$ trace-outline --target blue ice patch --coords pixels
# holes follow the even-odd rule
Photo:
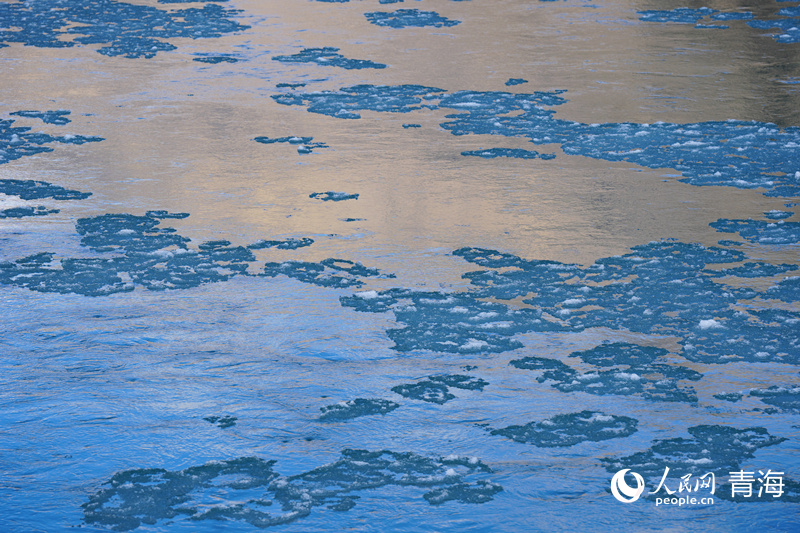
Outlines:
[[[66,134],[62,136],[53,136],[43,133],[32,133],[30,127],[24,127],[14,126],[14,120],[6,119],[0,119],[0,165],[26,156],[53,151],[53,148],[44,145],[56,142],[78,145],[91,142],[97,142],[105,140],[101,137]],[[55,124],[63,124],[65,119],[65,111],[46,112],[28,111],[19,111],[17,115],[46,119]]]
[[[517,442],[533,445],[539,447],[569,447],[587,441],[598,442],[611,439],[628,437],[637,431],[638,420],[625,416],[609,415],[599,412],[585,410],[580,412],[557,415],[549,419],[539,422],[533,422],[523,425],[512,425],[505,428],[492,430],[490,434],[503,436]]]
[[[129,470],[117,473],[82,505],[85,523],[129,532],[143,524],[164,525],[179,520],[227,522],[242,522],[258,529],[290,523],[308,517],[315,508],[324,506],[335,511],[347,511],[372,491],[385,486],[410,487],[427,490],[422,497],[432,505],[439,505],[449,501],[476,504],[488,502],[501,490],[501,486],[484,479],[492,470],[479,459],[452,455],[445,457],[428,457],[409,452],[375,451],[344,449],[337,461],[296,475],[284,476],[275,471],[276,461],[247,457],[211,462],[177,471],[154,468]]]
[[[34,2],[0,3],[0,28],[19,27],[19,31],[0,30],[0,43],[19,43],[29,46],[57,48],[72,47],[78,44],[103,44],[97,51],[108,56],[121,56],[129,58],[151,58],[161,51],[168,51],[177,48],[168,40],[178,38],[215,38],[231,32],[239,31],[249,28],[229,19],[239,11],[223,8],[216,4],[206,4],[201,8],[190,8],[172,11],[165,11],[149,6],[109,0],[96,0],[91,2],[71,0],[38,0]],[[62,40],[61,37],[73,37],[73,40]]]
[[[371,12],[365,13],[365,16],[370,23],[380,26],[395,28],[418,27],[451,27],[460,24],[460,21],[448,19],[433,11],[421,11],[417,9],[401,9],[394,12]]]
[[[272,59],[277,61],[291,63],[314,63],[323,66],[332,66],[351,70],[354,69],[385,69],[387,65],[367,60],[349,59],[338,53],[340,48],[330,47],[324,47],[322,48],[305,48],[302,51],[292,55],[283,55],[273,56]]]
[[[555,154],[543,154],[536,151],[520,149],[502,148],[490,148],[492,149],[465,151],[460,154],[466,156],[475,156],[488,159],[500,157],[504,157],[524,159],[541,159],[548,160],[556,158]]]

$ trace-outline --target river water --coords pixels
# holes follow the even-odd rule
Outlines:
[[[143,0],[3,0],[0,8],[0,131],[0,527],[4,531],[255,531],[475,531],[793,531],[800,499],[800,215],[800,9],[797,2],[442,0],[242,0],[195,2]]]

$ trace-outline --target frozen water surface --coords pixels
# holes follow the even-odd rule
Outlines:
[[[11,0],[0,3],[0,320],[0,531],[320,531],[463,532],[682,530],[699,525],[710,531],[794,531],[800,499],[800,218],[800,123],[798,2],[472,1]],[[713,497],[713,503],[655,506],[667,488],[679,496]],[[641,475],[643,497],[626,505],[611,494],[621,478],[634,490]],[[731,472],[753,472],[753,495],[738,494]],[[759,490],[767,473],[781,472],[782,493]]]

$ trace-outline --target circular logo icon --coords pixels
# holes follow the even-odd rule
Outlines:
[[[641,475],[628,469],[619,470],[612,478],[611,483],[611,491],[614,497],[619,501],[625,503],[631,503],[638,500],[644,489],[644,481]],[[629,486],[625,480],[625,474],[630,471],[636,482],[635,488]]]

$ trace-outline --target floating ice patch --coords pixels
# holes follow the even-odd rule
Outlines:
[[[342,421],[351,420],[358,417],[376,415],[384,415],[400,407],[400,405],[389,400],[356,398],[357,399],[326,406],[319,409],[322,413],[319,419],[325,421]]]
[[[253,250],[260,249],[273,248],[285,250],[292,250],[309,246],[315,241],[310,238],[304,237],[302,238],[291,238],[284,240],[260,240],[252,244],[247,246],[247,248]]]
[[[684,176],[680,181],[699,186],[728,186],[747,189],[763,188],[767,196],[800,196],[800,129],[796,127],[781,128],[769,123],[737,121],[708,122],[688,124],[657,123],[653,124],[618,123],[590,124],[554,119],[554,111],[542,107],[564,104],[563,91],[516,94],[504,92],[460,91],[447,95],[440,89],[411,85],[389,86],[358,85],[334,91],[273,95],[276,101],[285,105],[305,105],[309,111],[344,119],[360,119],[358,111],[407,112],[422,108],[450,108],[456,110],[441,126],[455,135],[477,134],[527,138],[534,144],[560,144],[565,153],[609,161],[626,161],[650,168],[675,168]]]
[[[709,270],[707,275],[716,277],[729,276],[733,276],[747,278],[768,277],[793,271],[799,269],[798,265],[788,264],[773,264],[762,262],[747,262],[738,267],[715,270]]]
[[[131,58],[152,58],[160,51],[168,51],[177,48],[167,40],[178,38],[213,38],[249,28],[229,19],[239,11],[223,8],[215,4],[206,4],[201,8],[193,8],[166,11],[149,6],[109,0],[99,0],[88,2],[69,0],[38,0],[32,3],[16,2],[0,4],[0,28],[19,28],[19,31],[0,31],[0,43],[20,43],[28,46],[47,47],[72,47],[78,44],[105,44],[97,52],[109,56],[121,56]],[[74,37],[70,41],[64,37]]]
[[[443,383],[427,380],[423,380],[416,383],[410,384],[404,384],[392,387],[392,391],[404,397],[439,404],[443,404],[455,398],[455,395],[451,394],[447,385]]]
[[[509,78],[505,83],[506,86],[511,86],[518,85],[526,83],[528,83],[528,80],[521,78]]]
[[[502,491],[502,487],[498,484],[483,480],[480,480],[473,484],[467,483],[460,483],[445,487],[433,489],[422,496],[432,505],[440,505],[449,501],[458,501],[464,503],[478,504],[487,502],[492,500],[494,495]]]
[[[709,17],[713,20],[721,21],[736,20],[749,20],[753,18],[753,12],[715,12]]]
[[[695,24],[701,19],[718,12],[716,10],[705,7],[695,9],[689,8],[681,7],[670,10],[646,10],[637,12],[640,16],[640,20],[648,22],[668,22],[690,24]]]
[[[322,91],[307,93],[290,93],[271,96],[277,102],[284,105],[303,105],[307,107],[309,112],[323,114],[344,119],[357,119],[362,117],[357,111],[367,110],[385,112],[408,112],[422,108],[424,102],[444,89],[414,85],[385,86],[365,85],[357,85],[343,88],[338,91]]]
[[[339,54],[339,48],[331,47],[325,47],[321,48],[306,48],[296,54],[273,56],[272,59],[276,61],[294,63],[314,63],[323,66],[329,66],[338,67],[351,70],[354,69],[385,69],[387,65],[366,60],[349,59]]]
[[[329,191],[325,192],[316,192],[309,195],[309,198],[322,200],[323,201],[333,201],[356,200],[358,199],[359,195],[358,193],[351,194],[344,192],[340,192]]]
[[[25,110],[9,113],[12,115],[30,118],[36,118],[41,119],[44,123],[58,125],[64,125],[71,122],[66,116],[71,115],[69,110],[42,111]]]
[[[194,250],[187,246],[189,239],[180,235],[172,228],[158,227],[162,219],[188,217],[185,213],[174,214],[161,211],[150,211],[144,216],[125,214],[110,214],[78,220],[76,226],[82,245],[105,256],[82,258],[57,258],[51,253],[40,253],[14,261],[0,263],[0,283],[17,286],[40,292],[73,293],[95,296],[131,291],[137,286],[150,290],[185,289],[209,283],[226,281],[238,275],[248,275],[247,270],[256,259],[251,250],[265,248],[294,249],[311,244],[311,239],[291,239],[283,241],[260,241],[249,246],[233,246],[225,240],[202,243]],[[318,285],[333,287],[361,286],[360,277],[392,277],[358,263],[341,259],[328,259],[317,263],[290,262],[282,263],[267,263],[261,275],[266,277],[284,274]]]
[[[778,408],[782,411],[792,413],[800,413],[800,386],[796,385],[786,387],[774,385],[764,389],[755,389],[750,391],[750,395],[758,398],[764,403]]]
[[[453,353],[501,352],[523,347],[515,337],[522,333],[548,331],[578,331],[591,327],[679,337],[684,348],[681,355],[693,362],[722,363],[734,361],[800,363],[800,328],[795,327],[800,314],[789,310],[769,312],[750,306],[746,312],[735,307],[759,296],[790,302],[800,301],[800,277],[788,278],[761,293],[752,289],[731,287],[713,281],[725,273],[708,269],[708,265],[740,262],[746,257],[742,251],[662,240],[633,248],[630,254],[600,259],[587,268],[553,261],[526,260],[511,254],[480,248],[462,248],[452,253],[487,269],[463,274],[472,286],[467,292],[453,293],[391,289],[377,292],[370,300],[354,296],[340,296],[342,305],[364,312],[392,312],[400,327],[387,330],[395,350],[405,352],[419,349]],[[553,379],[559,388],[601,394],[622,390],[661,400],[696,402],[694,390],[676,386],[676,380],[696,380],[700,374],[684,367],[658,362],[647,367],[604,369],[580,375],[565,365]],[[496,300],[511,300],[521,297],[530,308],[513,308]],[[713,319],[726,327],[701,329],[700,322]],[[657,381],[644,379],[648,373],[661,374]],[[581,301],[580,309],[571,303]]]
[[[682,380],[696,381],[702,379],[702,374],[682,366],[666,364],[664,357],[668,352],[662,349],[647,347],[626,343],[611,343],[601,345],[589,350],[573,353],[569,356],[578,357],[600,369],[582,373],[559,361],[544,358],[530,357],[510,361],[511,365],[517,368],[542,372],[536,379],[541,383],[549,382],[552,387],[562,392],[582,392],[595,395],[639,395],[647,400],[677,402],[696,403],[698,399],[694,388],[680,386],[678,382]]]
[[[522,347],[522,343],[512,337],[519,333],[533,331],[556,331],[565,329],[557,323],[544,320],[539,311],[530,309],[512,309],[503,304],[481,301],[469,294],[449,294],[437,292],[402,289],[392,289],[378,292],[378,296],[367,300],[353,296],[341,296],[340,301],[344,307],[352,307],[361,312],[394,312],[395,320],[403,326],[386,332],[389,338],[395,342],[394,350],[405,352],[419,349],[455,353],[495,353]],[[466,309],[466,313],[452,311],[457,308]]]
[[[636,419],[624,416],[609,415],[599,412],[585,410],[575,413],[557,415],[542,422],[531,422],[522,426],[514,425],[501,429],[491,430],[491,435],[500,435],[518,442],[534,445],[538,447],[569,447],[587,441],[599,442],[604,440],[627,437],[636,432],[638,423]]]
[[[57,137],[42,133],[32,133],[30,127],[19,127],[13,126],[15,120],[0,119],[0,165],[26,156],[53,151],[53,149],[42,145],[58,142],[69,144],[82,144],[90,142],[99,142],[104,138],[73,135],[68,135]],[[2,11],[4,4],[0,4],[0,13]],[[27,113],[23,111],[19,113]]]
[[[778,15],[786,18],[773,18],[766,20],[751,20],[746,23],[754,28],[761,29],[777,29],[779,32],[772,36],[777,42],[786,43],[795,43],[800,42],[800,7],[790,7],[781,9],[778,13]]]
[[[743,397],[742,393],[721,393],[717,394],[714,394],[713,397],[719,400],[734,403],[740,401]]]
[[[28,180],[0,179],[0,193],[12,196],[16,196],[24,200],[28,200],[50,198],[57,200],[78,200],[88,198],[91,194],[65,188],[42,181]]]
[[[794,213],[792,212],[776,210],[772,210],[764,213],[765,218],[772,220],[780,220],[790,218]]]
[[[776,245],[795,244],[800,242],[800,222],[789,222],[782,220],[771,221],[719,219],[709,225],[720,232],[738,233],[743,238],[751,242],[764,245]]]
[[[327,144],[320,142],[312,142],[314,137],[306,137],[292,136],[276,138],[271,138],[263,136],[254,138],[255,141],[263,144],[286,143],[293,145],[297,145],[297,151],[301,154],[310,154],[316,148],[328,148]]]
[[[477,391],[481,391],[489,384],[485,380],[471,376],[465,375],[434,375],[413,384],[403,384],[392,388],[391,390],[396,393],[407,398],[420,400],[432,403],[443,404],[457,397],[450,392],[451,388]]]
[[[500,157],[505,157],[525,159],[535,159],[537,158],[547,160],[556,158],[555,154],[542,154],[536,151],[520,149],[502,148],[491,148],[491,149],[467,151],[461,152],[461,155],[468,156],[475,156],[490,159]]]
[[[236,63],[240,61],[237,58],[225,55],[210,55],[206,56],[193,57],[193,61],[211,64],[217,64],[225,62],[228,63]]]
[[[742,429],[718,425],[700,425],[688,428],[691,438],[681,437],[655,441],[649,450],[623,457],[601,458],[600,461],[609,472],[616,472],[624,468],[629,468],[643,476],[649,486],[657,487],[667,467],[672,471],[681,474],[703,475],[707,473],[714,473],[718,479],[728,476],[729,472],[739,470],[742,462],[752,458],[758,449],[778,444],[787,439],[771,436],[765,428],[753,427]]]
[[[49,209],[43,206],[31,207],[26,206],[24,207],[17,207],[0,210],[0,219],[29,217],[36,216],[45,216],[49,214],[58,213],[59,209]]]
[[[587,268],[550,261],[528,261],[512,255],[479,248],[461,248],[453,254],[490,269],[464,274],[474,288],[465,294],[478,298],[509,300],[520,297],[544,318],[558,316],[560,326],[577,331],[589,327],[604,327],[650,334],[672,335],[684,338],[684,358],[699,362],[774,361],[797,364],[800,333],[790,322],[796,313],[787,312],[781,321],[750,308],[746,312],[733,309],[737,302],[754,298],[760,294],[751,289],[730,287],[713,282],[720,274],[706,269],[707,264],[741,262],[745,256],[741,251],[666,241],[634,247],[632,253],[621,256],[600,259]],[[784,280],[762,295],[792,303],[800,298],[800,278]],[[699,329],[698,323],[712,318],[725,323],[726,329]],[[586,303],[577,310],[564,303],[581,299]],[[510,316],[514,332],[524,329],[515,316]],[[446,321],[441,321],[442,330],[449,329]],[[768,358],[756,355],[761,352],[769,352]],[[528,330],[536,331],[532,323]]]
[[[460,21],[448,19],[433,11],[421,11],[417,9],[401,9],[393,12],[373,12],[365,13],[365,16],[370,23],[380,26],[396,28],[415,27],[451,27],[460,24]]]
[[[205,417],[202,419],[222,429],[230,428],[236,425],[238,418],[230,415],[223,416],[213,416]]]
[[[473,390],[482,391],[484,387],[489,384],[484,380],[473,376],[463,375],[441,375],[437,376],[429,376],[428,380],[444,384],[450,387],[468,390]]]
[[[378,269],[367,267],[359,263],[347,260],[330,258],[317,263],[300,261],[272,262],[266,262],[262,276],[273,277],[280,275],[284,275],[302,282],[324,287],[341,288],[359,287],[364,284],[360,277],[373,278],[393,278],[395,274],[382,274]]]
[[[356,501],[368,493],[387,486],[424,488],[430,491],[422,495],[432,506],[455,500],[464,503],[485,503],[503,488],[482,478],[492,471],[480,461],[455,456],[430,457],[409,453],[345,449],[337,461],[297,475],[283,476],[273,470],[276,462],[253,457],[247,457],[208,463],[178,471],[159,469],[137,469],[117,473],[82,505],[85,523],[121,531],[133,530],[143,524],[160,526],[180,520],[240,521],[259,528],[286,524],[307,517],[315,507],[325,506],[336,511],[347,511],[356,505]]]

